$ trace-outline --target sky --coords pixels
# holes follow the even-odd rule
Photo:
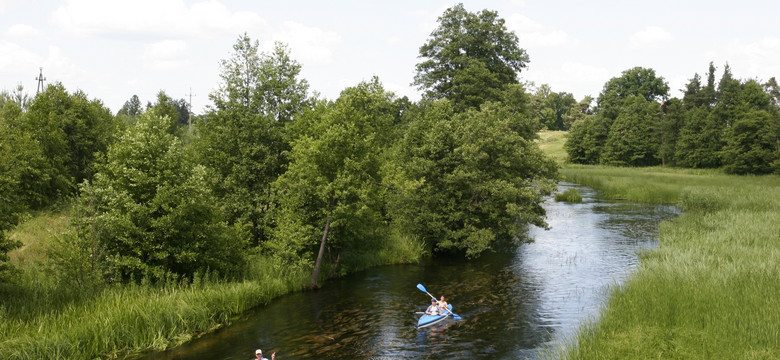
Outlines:
[[[229,58],[239,36],[245,33],[260,44],[261,51],[271,51],[275,40],[289,45],[291,57],[302,65],[301,75],[322,98],[335,99],[343,89],[378,76],[385,89],[417,101],[421,94],[412,84],[420,47],[428,40],[440,14],[458,2],[433,0],[353,1],[344,0],[310,1],[284,0],[264,1],[204,0],[0,0],[0,91],[13,91],[21,84],[29,95],[35,95],[40,67],[47,84],[60,81],[70,93],[80,89],[91,99],[99,99],[115,113],[135,94],[142,102],[153,101],[160,89],[175,99],[191,100],[194,112],[201,113],[212,104],[208,96],[220,86],[220,60]],[[780,75],[780,2],[763,0],[721,1],[651,1],[606,0],[578,1],[546,0],[462,0],[465,9],[473,13],[486,9],[497,12],[519,39],[519,46],[527,52],[531,61],[519,75],[520,82],[549,85],[553,91],[572,93],[578,100],[587,95],[597,97],[605,82],[636,66],[651,68],[668,82],[672,96],[681,97],[680,89],[697,73],[704,77],[711,61],[716,66],[718,79],[726,63],[736,78],[764,81]]]

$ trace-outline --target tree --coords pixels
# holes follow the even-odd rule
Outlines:
[[[531,138],[522,137],[519,131],[513,130],[513,124],[524,123],[514,117],[523,115],[512,112],[511,108],[498,103],[485,103],[480,110],[473,109],[457,114],[447,100],[426,103],[423,115],[414,121],[404,137],[396,146],[392,170],[386,172],[394,175],[393,186],[400,194],[392,196],[391,212],[399,227],[411,235],[421,237],[435,252],[453,252],[475,257],[499,244],[516,242],[527,224],[545,226],[541,204],[544,194],[551,189],[556,172],[556,164],[542,154]]]
[[[257,246],[268,238],[273,226],[271,214],[275,205],[270,184],[286,169],[290,147],[286,126],[309,108],[308,85],[305,80],[299,79],[300,65],[289,58],[286,47],[278,45],[271,55],[258,53],[259,44],[245,34],[237,39],[232,56],[222,61],[221,77],[222,81],[218,89],[209,96],[214,103],[200,128],[202,137],[197,146],[202,162],[217,172],[211,183],[227,211],[231,222],[241,224],[250,232],[253,245]]]
[[[478,13],[472,13],[465,10],[462,3],[446,10],[438,20],[439,25],[431,34],[429,39],[420,49],[420,58],[425,59],[416,65],[416,73],[414,83],[429,99],[450,99],[458,111],[471,107],[477,108],[487,100],[498,101],[505,85],[518,83],[517,73],[527,66],[529,58],[526,52],[518,46],[518,38],[514,33],[506,29],[505,22],[495,11],[484,10]]]
[[[381,185],[379,171],[383,149],[381,133],[387,133],[397,115],[387,110],[394,109],[392,95],[384,90],[375,77],[371,82],[366,82],[344,90],[335,102],[321,105],[298,125],[308,129],[293,141],[288,169],[274,184],[275,191],[279,193],[280,208],[277,213],[275,235],[267,245],[274,255],[298,269],[312,268],[312,285],[317,288],[325,251],[336,254],[335,264],[342,258],[363,251],[374,251],[379,240],[383,237],[383,197],[387,188]],[[344,266],[349,266],[347,259]]]
[[[21,131],[31,135],[41,148],[42,153],[47,162],[46,166],[41,167],[41,177],[37,182],[41,203],[34,205],[39,207],[55,201],[61,197],[72,194],[76,188],[75,184],[91,177],[94,173],[95,155],[104,152],[110,143],[114,141],[118,125],[108,109],[98,100],[89,100],[86,94],[81,91],[69,94],[61,83],[48,85],[46,90],[37,95],[30,104],[28,111],[18,118],[16,125]]]
[[[130,99],[124,103],[123,107],[118,111],[117,115],[123,115],[131,117],[136,117],[140,115],[142,111],[140,99],[137,95],[133,95]]]
[[[658,164],[657,154],[658,150],[658,143],[653,135],[656,125],[659,121],[660,110],[657,103],[648,101],[640,96],[629,96],[624,103],[620,113],[611,126],[602,154],[602,163],[619,166],[650,166]]]
[[[679,166],[695,168],[711,168],[721,166],[721,161],[719,153],[722,147],[722,142],[721,130],[717,125],[712,114],[708,111],[706,107],[697,107],[686,112],[684,123],[680,131],[675,150],[675,157]]]
[[[202,166],[196,166],[187,158],[178,138],[168,132],[171,120],[151,109],[140,116],[137,123],[108,149],[105,162],[101,164],[93,182],[85,181],[81,186],[79,205],[86,215],[77,221],[78,233],[83,237],[93,237],[105,251],[105,267],[101,269],[110,281],[126,281],[147,278],[154,280],[166,279],[172,275],[176,277],[190,277],[197,272],[213,271],[225,275],[235,274],[242,264],[243,237],[237,229],[229,227],[223,220],[223,215],[213,195],[206,184],[207,170]],[[88,238],[81,243],[91,243]]]
[[[726,143],[723,149],[724,171],[728,173],[739,174],[768,174],[778,170],[780,165],[777,161],[776,150],[776,136],[772,128],[772,122],[771,115],[765,110],[755,110],[748,112],[735,121],[732,127],[728,129],[726,136]]]
[[[669,89],[668,85],[662,77],[657,77],[653,69],[638,67],[623,71],[621,76],[609,80],[605,85],[597,100],[598,112],[610,119],[615,119],[619,113],[624,101],[631,96],[638,96],[643,97],[646,101],[651,102],[659,101],[667,98]]]

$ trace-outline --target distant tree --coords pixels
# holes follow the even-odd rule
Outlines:
[[[735,121],[725,134],[726,142],[723,152],[724,171],[728,173],[741,174],[769,174],[780,169],[777,159],[776,136],[773,128],[771,115],[765,110],[755,110],[748,112]]]
[[[712,168],[721,166],[720,151],[722,147],[722,137],[720,129],[715,122],[714,117],[706,107],[697,107],[686,112],[684,123],[680,131],[675,150],[675,158],[679,166],[694,168]]]
[[[142,111],[141,102],[137,95],[133,95],[129,100],[125,102],[122,108],[118,111],[117,115],[123,115],[131,117],[135,117],[140,115]]]
[[[629,96],[624,103],[620,113],[611,126],[609,134],[602,153],[602,162],[610,165],[623,166],[650,166],[660,163],[657,157],[658,149],[658,143],[653,135],[656,124],[659,122],[660,110],[657,103],[651,102],[640,96]]]
[[[207,172],[203,166],[196,166],[186,157],[178,138],[169,133],[170,119],[151,109],[140,116],[137,123],[108,149],[105,163],[100,163],[94,182],[84,182],[81,186],[80,207],[88,210],[77,222],[81,236],[95,237],[98,244],[104,249],[106,267],[101,270],[113,281],[139,280],[145,277],[154,280],[166,279],[170,276],[189,277],[198,272],[213,271],[225,275],[235,274],[242,264],[243,238],[237,230],[228,226],[223,220],[223,215],[214,196],[206,185]]]
[[[675,154],[678,140],[681,129],[684,125],[685,119],[686,108],[683,102],[676,98],[671,98],[662,105],[663,114],[659,124],[658,133],[660,141],[658,157],[660,157],[662,165],[677,166]]]
[[[499,101],[504,85],[518,83],[517,74],[526,67],[529,60],[527,53],[518,46],[518,37],[512,32],[507,30],[504,19],[500,18],[496,12],[486,10],[476,13],[467,12],[462,3],[446,10],[438,20],[439,25],[431,34],[429,39],[420,49],[420,58],[425,59],[416,65],[415,85],[425,92],[426,97],[432,99],[449,99],[458,111],[471,107],[477,108],[485,101]]]
[[[605,84],[603,89],[598,98],[597,103],[599,113],[609,119],[615,119],[619,113],[624,101],[631,96],[638,96],[642,97],[649,102],[659,101],[668,98],[669,87],[662,77],[657,77],[654,70],[647,68],[636,67],[631,69],[623,71],[620,77],[612,78]]]

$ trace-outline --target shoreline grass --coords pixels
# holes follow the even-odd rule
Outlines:
[[[623,285],[613,289],[598,319],[583,325],[579,333],[557,356],[568,359],[645,359],[656,358],[703,359],[761,359],[780,358],[780,244],[780,176],[730,176],[713,169],[708,171],[659,168],[617,168],[594,166],[566,166],[560,171],[567,180],[595,188],[606,197],[641,202],[678,204],[684,212],[678,217],[660,224],[658,249],[641,253],[640,265]]]
[[[144,284],[115,285],[96,289],[79,289],[58,283],[47,266],[46,249],[56,236],[67,228],[68,213],[55,210],[37,213],[9,234],[26,244],[11,255],[20,271],[13,283],[0,284],[0,359],[64,359],[126,358],[145,351],[159,351],[169,349],[225,326],[251,308],[264,305],[277,297],[292,292],[304,290],[311,279],[309,273],[282,273],[287,270],[270,257],[252,253],[243,281],[224,281],[207,275],[198,277],[189,284],[172,283],[152,285]],[[393,238],[383,245],[381,250],[375,254],[358,254],[348,273],[383,264],[417,262],[421,256],[422,243],[414,239],[404,239],[393,233]]]

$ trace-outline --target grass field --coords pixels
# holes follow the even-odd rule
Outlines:
[[[780,359],[780,176],[730,176],[715,170],[694,170],[661,168],[622,168],[564,165],[560,171],[564,179],[598,189],[603,197],[638,202],[676,204],[684,211],[680,216],[660,226],[658,248],[641,254],[641,263],[626,283],[613,290],[598,319],[582,326],[578,336],[570,341],[567,347],[558,351],[554,357],[575,359]]]

